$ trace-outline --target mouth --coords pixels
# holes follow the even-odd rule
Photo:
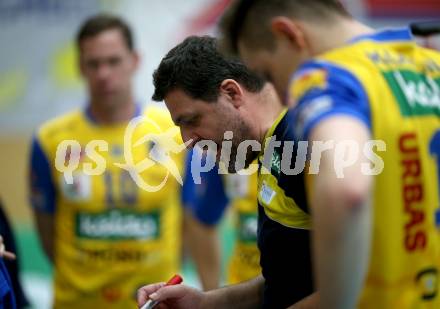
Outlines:
[[[98,89],[98,90],[101,95],[111,95],[115,93],[115,91],[114,87],[113,87],[108,84],[101,84]]]
[[[116,92],[112,89],[105,88],[107,89],[103,89],[99,92],[103,95],[108,95],[106,96],[112,95]]]

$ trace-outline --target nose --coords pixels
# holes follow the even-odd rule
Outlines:
[[[98,68],[97,71],[97,76],[99,80],[105,80],[110,76],[110,72],[111,70],[109,66],[110,65],[104,64],[106,63],[101,63]]]

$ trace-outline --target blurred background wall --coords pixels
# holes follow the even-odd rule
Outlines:
[[[86,97],[76,66],[76,56],[74,37],[81,22],[88,16],[98,12],[110,12],[120,14],[128,20],[134,31],[137,45],[142,57],[142,64],[135,83],[135,92],[141,104],[148,104],[153,91],[151,79],[151,74],[165,53],[188,34],[215,33],[214,23],[230,0],[25,0],[0,0],[0,196],[15,227],[19,244],[19,252],[22,257],[23,275],[27,291],[37,309],[50,306],[50,269],[39,247],[28,205],[26,187],[26,173],[29,141],[36,127],[48,119],[85,104]],[[411,21],[428,20],[440,16],[440,0],[346,0],[345,4],[354,15],[376,27],[405,25]]]

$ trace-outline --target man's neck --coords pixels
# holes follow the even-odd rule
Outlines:
[[[258,113],[256,113],[256,119],[259,130],[258,134],[260,143],[264,147],[265,138],[267,133],[270,129],[278,117],[285,107],[281,105],[279,99],[271,85],[266,85],[262,92],[261,91],[259,102],[256,103],[262,107],[258,109]]]
[[[348,42],[359,36],[373,33],[375,30],[367,26],[354,19],[346,18],[337,18],[334,22],[315,25],[310,24],[307,28],[311,37],[312,51],[315,56],[343,46]]]
[[[126,103],[116,104],[113,106],[107,106],[98,102],[91,102],[89,108],[90,113],[93,119],[98,123],[104,125],[112,125],[129,121],[133,116],[136,110],[136,106],[133,99],[129,98]]]

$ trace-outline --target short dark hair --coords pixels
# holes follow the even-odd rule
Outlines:
[[[228,8],[223,15],[220,21],[220,29],[222,36],[221,45],[222,51],[232,54],[238,54],[238,40],[241,39],[249,46],[253,48],[265,48],[271,50],[274,46],[274,41],[270,31],[270,27],[269,23],[272,17],[277,16],[283,16],[300,18],[309,20],[324,21],[336,15],[351,17],[339,0],[235,0]]]
[[[231,79],[235,80],[239,83],[247,90],[255,93],[261,91],[265,83],[261,78],[251,71],[241,62],[237,59],[227,57],[221,54],[218,49],[218,43],[216,39],[208,36],[199,37],[197,36],[191,36],[168,52],[153,75],[153,82],[155,87],[155,91],[152,98],[156,101],[162,101],[169,92],[175,89],[180,89],[193,99],[200,99],[209,102],[213,102],[217,100],[219,95],[221,82],[227,79]]]
[[[107,14],[100,14],[91,17],[86,20],[82,25],[79,30],[77,34],[76,41],[78,48],[79,48],[82,41],[87,38],[93,37],[105,31],[109,30],[116,29],[120,30],[127,46],[131,52],[134,48],[134,44],[133,35],[131,29],[127,23],[121,18],[113,15]]]

